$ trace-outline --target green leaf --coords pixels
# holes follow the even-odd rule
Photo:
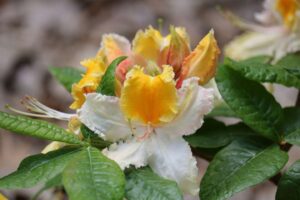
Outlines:
[[[269,64],[260,63],[256,62],[243,62],[245,61],[237,62],[226,58],[225,62],[228,66],[240,73],[240,74],[248,79],[260,82],[278,83],[289,87],[295,87],[300,88],[300,79],[296,76],[285,69],[279,66],[273,66]]]
[[[28,157],[22,161],[17,171],[14,172],[0,179],[0,188],[12,189],[23,188],[27,188],[35,186],[36,184],[50,180],[62,172],[65,167],[70,160],[78,155],[80,148],[76,147],[70,147],[52,151],[46,154],[39,154]]]
[[[84,72],[78,69],[70,67],[51,67],[49,70],[50,72],[55,78],[57,80],[64,86],[67,91],[71,92],[73,84],[78,82],[82,78],[81,74],[84,73]]]
[[[54,187],[61,186],[62,186],[62,175],[61,173],[59,174],[53,178],[46,182],[44,188],[47,189]]]
[[[112,62],[108,67],[106,71],[101,80],[100,84],[97,89],[96,91],[104,95],[111,96],[116,96],[115,93],[115,86],[116,82],[115,77],[115,71],[117,67],[121,62],[127,58],[126,56],[121,56],[112,61]]]
[[[284,57],[277,62],[276,65],[279,65],[286,68],[291,68],[300,67],[300,54],[298,53],[294,53],[296,54],[289,54]]]
[[[299,200],[300,198],[300,160],[298,160],[290,167],[288,169],[283,175],[280,179],[278,186],[278,188],[276,194],[276,200]]]
[[[290,54],[286,56],[280,60],[276,63],[276,66],[279,66],[286,69],[288,71],[293,74],[299,78],[300,78],[300,57],[299,53],[297,54]]]
[[[125,190],[125,177],[122,171],[117,164],[113,161],[102,155],[102,153],[97,149],[92,147],[88,147],[79,155],[68,164],[63,173],[63,184],[66,190],[70,200],[82,200],[86,199],[91,200],[120,200],[123,198]]]
[[[85,125],[81,125],[81,132],[87,142],[88,141],[91,145],[91,146],[95,147],[101,150],[111,145],[112,143],[108,141],[106,141],[99,137],[99,135],[95,133],[87,127]]]
[[[45,121],[37,120],[22,116],[9,114],[10,113],[2,112],[0,110],[0,128],[13,132],[18,134],[27,135],[43,139],[55,141],[59,141],[72,144],[79,144],[83,146],[84,142],[80,140],[77,136],[72,133],[70,133],[63,129],[53,124],[49,123]]]
[[[289,143],[292,144],[300,146],[300,107],[290,107],[288,108],[284,108],[283,112],[284,110],[283,120],[281,124],[281,131],[282,131],[284,136],[284,140]]]
[[[213,119],[206,119],[203,125],[195,134],[188,136],[185,137],[185,139],[192,147],[197,148],[217,148],[222,147],[228,144],[234,140],[238,138],[241,138],[255,135],[256,133],[254,132],[248,127],[243,124],[238,124],[229,126],[225,126],[223,123]]]
[[[183,198],[179,188],[176,182],[169,180],[163,178],[157,175],[148,168],[137,169],[133,170],[126,176],[127,180],[126,187],[126,198],[129,200],[140,200],[144,199],[151,200],[182,200]]]
[[[218,69],[216,77],[216,81],[220,92],[223,98],[230,108],[235,112],[237,116],[241,118],[244,122],[246,124],[254,130],[261,134],[265,137],[275,141],[279,139],[278,132],[276,125],[280,122],[282,115],[282,111],[281,107],[271,94],[267,92],[265,88],[261,84],[243,77],[237,72],[230,68],[226,65],[221,65]]]
[[[217,153],[213,160],[210,164],[202,180],[200,187],[200,198],[204,200],[224,200],[229,198],[234,194],[264,181],[275,175],[285,164],[288,160],[288,156],[286,152],[281,151],[279,147],[275,144],[271,145],[258,138],[252,138],[254,139],[240,140],[235,141]]]
[[[220,116],[227,117],[236,117],[235,111],[234,113],[225,103],[220,105],[219,105],[214,108],[207,116],[210,117],[216,117]]]

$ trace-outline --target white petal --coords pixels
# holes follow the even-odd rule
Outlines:
[[[217,84],[215,80],[215,78],[213,78],[203,87],[208,88],[209,88],[213,89],[214,93],[214,107],[218,106],[223,103],[224,103],[224,101],[218,89]]]
[[[203,120],[204,115],[210,112],[213,106],[214,97],[214,93],[213,89],[204,88],[198,85],[198,78],[189,78],[183,82],[182,87],[178,90],[179,102],[179,112],[175,119],[169,123],[168,123],[156,128],[156,132],[165,134],[180,135],[187,135],[195,133],[197,129],[198,129],[202,126]]]
[[[116,144],[111,145],[108,149],[104,149],[103,151],[104,155],[105,155],[119,164],[119,166],[123,169],[130,166],[131,165],[135,166],[137,168],[144,166],[147,164],[147,158],[146,145],[148,142],[147,140],[143,141],[140,141],[134,138],[132,138],[123,143],[123,142]]]
[[[78,110],[78,114],[80,121],[93,131],[98,134],[106,140],[112,141],[116,141],[120,139],[123,139],[133,134],[128,122],[125,120],[119,107],[119,100],[117,97],[107,96],[96,93],[91,93],[86,96],[86,100],[82,107]]]
[[[173,137],[168,134],[161,134],[157,133],[152,135],[149,139],[148,150],[149,156],[148,161],[150,166],[154,172],[163,177],[169,179],[176,181],[183,193],[192,195],[194,196],[198,194],[199,190],[199,185],[200,181],[199,172],[197,166],[196,159],[192,155],[191,149],[186,141],[181,137]]]
[[[290,53],[294,53],[299,51],[300,49],[300,36],[294,33],[291,33],[282,38],[274,44],[274,58],[273,63],[275,63],[279,60],[285,56]]]
[[[228,44],[225,48],[225,55],[233,59],[238,60],[246,59],[255,56],[262,55],[266,55],[273,56],[273,55],[276,50],[275,46],[276,47],[278,43],[279,42],[286,36],[283,32],[276,29],[277,30],[266,32],[267,33],[253,32],[247,32],[237,37]]]

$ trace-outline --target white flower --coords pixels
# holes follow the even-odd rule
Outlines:
[[[274,57],[274,63],[287,54],[296,52],[300,50],[300,4],[299,0],[266,0],[264,4],[264,11],[255,15],[256,18],[260,24],[253,24],[248,22],[244,22],[229,13],[230,16],[235,24],[241,28],[246,30],[246,32],[229,43],[225,49],[225,54],[233,59],[240,60],[259,55],[266,55]]]
[[[139,120],[132,118],[128,121],[128,114],[126,114],[126,109],[134,109],[125,107],[125,112],[123,103],[129,103],[121,98],[131,98],[130,94],[122,94],[120,98],[108,96],[96,93],[87,94],[85,102],[82,107],[78,112],[79,119],[89,128],[105,139],[116,142],[108,148],[103,151],[105,155],[117,162],[123,169],[131,165],[138,167],[149,165],[153,171],[163,177],[176,181],[183,192],[187,194],[197,195],[199,191],[199,174],[195,159],[188,144],[181,136],[192,134],[201,127],[203,120],[203,116],[212,110],[213,103],[213,90],[204,88],[198,85],[198,78],[189,78],[183,82],[182,87],[176,91],[177,100],[174,108],[170,108],[170,110],[165,110],[168,114],[162,118],[156,124],[154,117],[151,123],[143,123]],[[124,93],[131,92],[126,90],[126,86],[131,88],[138,99],[133,103],[137,104],[142,103],[146,110],[149,108],[159,112],[161,106],[172,105],[173,102],[164,102],[164,96],[156,96],[160,91],[164,91],[164,87],[168,84],[174,84],[167,74],[171,72],[164,68],[164,72],[160,75],[149,78],[165,79],[158,89],[149,95],[153,95],[152,100],[143,99],[142,92],[147,86],[143,87],[146,82],[143,82],[139,69],[133,70],[133,72],[127,76]],[[134,80],[142,84],[141,88],[133,84]],[[143,110],[134,110],[143,116]],[[153,107],[148,107],[152,103]],[[137,108],[142,108],[137,105]],[[167,100],[172,101],[172,99]]]

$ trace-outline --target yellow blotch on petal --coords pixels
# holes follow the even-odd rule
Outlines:
[[[175,116],[178,111],[177,96],[174,79],[174,74],[173,70],[171,66],[164,65],[162,73],[156,76],[151,76],[144,73],[142,68],[136,65],[128,74],[122,90],[120,101],[120,105],[123,112],[128,119],[133,120],[137,120],[144,123],[153,125],[158,124],[162,122],[168,122],[172,120]]]
[[[300,7],[300,3],[299,0],[276,0],[275,7],[275,9],[279,12],[283,19],[285,25],[290,28],[292,27],[295,21],[296,16],[295,16],[297,11]]]
[[[70,108],[72,109],[76,109],[80,108],[85,101],[85,95],[83,94],[94,92],[97,88],[101,79],[101,78],[105,71],[105,65],[101,58],[99,57],[95,57],[97,58],[93,58],[82,61],[81,64],[83,66],[87,69],[85,74],[81,80],[77,83],[72,86],[72,94],[74,101],[71,105]]]
[[[217,44],[217,42],[214,36],[214,32],[210,31],[200,42],[190,55],[189,55],[184,59],[182,68],[182,72],[179,80],[181,81],[186,78],[189,77],[199,77],[199,84],[203,85],[206,83],[215,75],[218,58],[219,54],[220,54],[220,50]]]
[[[150,26],[149,28],[144,31],[138,31],[133,41],[133,52],[138,55],[143,57],[144,59],[149,60],[157,61],[158,60],[161,49],[162,44],[164,39],[163,38],[159,31]]]

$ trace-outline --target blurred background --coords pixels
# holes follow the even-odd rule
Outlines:
[[[215,31],[220,48],[240,32],[222,17],[215,7],[222,6],[247,19],[253,20],[253,13],[262,11],[262,0],[147,0],[34,0],[0,0],[0,110],[5,110],[4,106],[8,103],[14,107],[21,108],[19,101],[25,95],[33,96],[50,107],[63,111],[71,111],[67,109],[72,100],[69,94],[53,79],[48,71],[48,66],[70,66],[79,67],[79,63],[82,59],[94,56],[99,46],[102,34],[113,32],[120,34],[132,39],[138,29],[142,29],[150,25],[157,27],[157,19],[161,17],[164,21],[164,31],[168,30],[169,24],[186,27],[194,47],[212,27]],[[13,134],[0,130],[0,176],[4,176],[16,169],[20,161],[28,155],[39,153],[47,143],[40,140]],[[236,195],[233,199],[254,200],[263,200],[274,199],[276,188],[271,182],[267,182]],[[11,199],[25,200],[32,196],[36,189],[29,190],[1,191]],[[207,166],[206,161],[200,160],[199,163],[202,174]],[[53,199],[50,192],[45,192],[40,199]],[[293,149],[291,153],[296,157],[296,153]],[[63,127],[67,124],[59,124]]]

